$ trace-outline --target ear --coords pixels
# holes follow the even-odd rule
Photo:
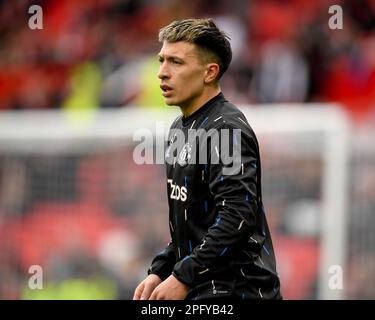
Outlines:
[[[205,84],[209,84],[216,80],[218,78],[219,70],[220,66],[216,63],[208,63],[206,69],[205,76],[204,80]]]

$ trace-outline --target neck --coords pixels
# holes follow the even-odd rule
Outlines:
[[[184,117],[188,117],[189,116],[202,107],[203,105],[221,92],[221,88],[218,86],[214,86],[216,87],[210,87],[205,89],[204,93],[192,101],[188,104],[184,106],[180,105],[180,108],[182,113]]]

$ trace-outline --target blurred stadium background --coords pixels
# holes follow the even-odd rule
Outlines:
[[[168,242],[167,205],[163,165],[136,165],[133,160],[134,142],[131,137],[137,128],[155,128],[155,120],[163,120],[167,127],[179,110],[165,106],[159,91],[157,77],[157,29],[173,20],[190,17],[213,17],[232,39],[234,58],[230,69],[223,79],[222,88],[227,98],[242,107],[261,142],[264,199],[275,247],[283,294],[286,299],[375,299],[375,75],[375,0],[328,1],[286,0],[179,1],[157,0],[55,0],[35,1],[0,1],[0,299],[130,299],[137,283],[142,279],[153,256]],[[344,30],[328,29],[329,5],[342,5],[344,16]],[[43,267],[43,290],[32,290],[28,287],[29,269],[33,264]],[[38,3],[43,9],[43,30],[30,30],[28,8]],[[328,286],[329,277],[328,268],[332,264],[342,266],[343,290],[331,290]]]

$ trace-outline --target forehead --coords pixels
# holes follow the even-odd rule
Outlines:
[[[171,56],[183,58],[196,58],[197,54],[196,45],[184,41],[174,42],[168,42],[164,41],[161,49],[159,53],[159,56],[167,57]]]

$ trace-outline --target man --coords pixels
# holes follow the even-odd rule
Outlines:
[[[166,104],[179,106],[182,113],[172,124],[168,141],[169,146],[166,153],[167,179],[171,241],[165,249],[155,257],[148,271],[148,277],[139,284],[135,291],[133,299],[167,300],[221,298],[256,299],[281,299],[280,286],[271,239],[262,203],[259,149],[256,137],[243,114],[233,105],[226,101],[220,89],[219,80],[229,66],[232,55],[230,44],[225,34],[218,29],[212,19],[189,19],[174,22],[160,30],[159,41],[163,43],[159,56],[160,64],[159,77],[160,85]],[[225,139],[200,139],[202,132],[229,132],[229,143],[225,144]],[[178,133],[190,141],[175,148]],[[198,143],[188,135],[195,129],[199,130]],[[228,163],[229,156],[222,157],[224,151],[232,151],[232,168]],[[200,157],[208,149],[208,157]],[[207,160],[197,163],[198,158]],[[219,161],[213,161],[217,154]]]

